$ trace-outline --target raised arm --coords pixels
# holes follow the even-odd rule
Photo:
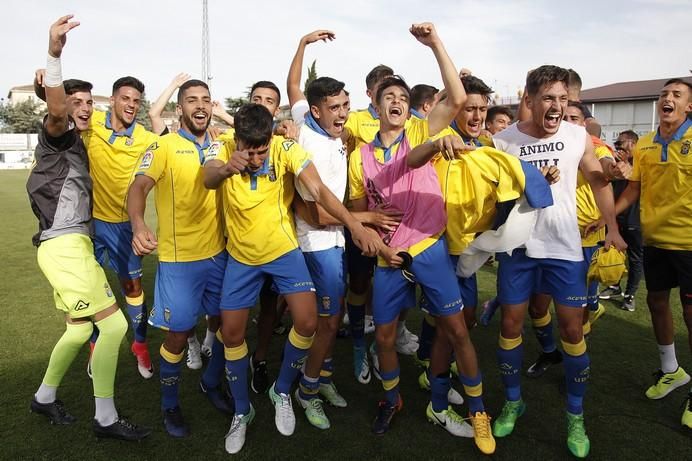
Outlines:
[[[76,21],[71,21],[74,15],[66,15],[57,20],[49,29],[49,42],[46,71],[43,80],[46,96],[46,101],[48,112],[45,127],[46,133],[52,137],[58,137],[68,131],[69,125],[68,108],[63,83],[60,58],[65,44],[68,32],[80,24]]]
[[[326,42],[327,40],[331,41],[335,39],[334,32],[327,30],[317,30],[301,38],[296,52],[290,66],[287,81],[287,90],[289,101],[291,107],[298,101],[306,99],[301,89],[301,80],[303,61],[305,49],[307,45],[315,42],[321,40]]]
[[[429,130],[429,134],[432,136],[448,126],[455,117],[466,99],[466,94],[454,64],[448,54],[433,24],[431,23],[412,24],[410,31],[418,41],[427,46],[432,50],[438,63],[443,83],[447,93],[447,97],[442,101],[438,103],[428,116]]]
[[[228,125],[232,127],[234,126],[234,117],[227,113],[220,101],[212,101],[212,115],[222,121]]]
[[[175,77],[163,91],[151,106],[148,113],[152,126],[152,133],[161,134],[165,131],[166,126],[161,117],[166,105],[170,100],[176,90],[184,83],[192,77],[186,73],[180,73]]]

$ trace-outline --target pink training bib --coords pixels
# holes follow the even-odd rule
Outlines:
[[[416,170],[407,166],[407,155],[411,148],[405,134],[394,156],[385,165],[375,159],[373,142],[361,147],[361,152],[365,186],[368,202],[368,209],[387,208],[403,212],[401,223],[394,232],[386,233],[378,229],[385,244],[393,248],[407,248],[443,231],[446,224],[446,213],[443,199],[435,170],[429,162]]]

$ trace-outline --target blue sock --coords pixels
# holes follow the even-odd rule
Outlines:
[[[147,311],[144,302],[143,292],[141,295],[133,298],[125,296],[126,305],[134,334],[134,338],[136,342],[146,342],[147,322]]]
[[[450,389],[450,378],[448,372],[442,375],[434,377],[429,376],[429,378],[431,389],[431,399],[432,407],[435,412],[439,412],[445,410],[449,407],[448,397],[448,393]],[[425,372],[429,374],[429,369]]]
[[[598,298],[598,289],[599,285],[598,281],[595,280],[588,284],[587,293],[587,306],[589,310],[593,312],[597,310],[599,305]]]
[[[320,372],[320,376],[319,380],[320,384],[330,384],[332,381],[332,377],[334,369],[333,361],[331,357],[324,359],[324,361]]]
[[[235,414],[240,415],[247,415],[250,410],[250,402],[248,392],[248,381],[247,377],[249,364],[249,358],[247,345],[244,341],[241,346],[230,348],[224,348],[224,353],[226,360],[225,364],[226,374],[232,396],[235,402]]]
[[[542,351],[545,353],[550,353],[556,350],[556,344],[553,333],[553,326],[550,312],[547,312],[544,317],[537,319],[532,319],[533,329],[536,337],[541,346]]]
[[[475,415],[476,413],[485,411],[482,396],[483,391],[482,386],[482,376],[479,371],[475,377],[469,377],[463,376],[460,372],[459,379],[463,386],[466,395],[470,413]]]
[[[523,355],[523,346],[521,336],[515,339],[509,340],[500,335],[499,346],[497,356],[502,381],[505,388],[506,399],[509,401],[517,401],[521,399],[520,375]]]
[[[319,391],[320,379],[317,377],[314,378],[308,377],[303,374],[300,380],[299,387],[299,393],[300,397],[304,400],[309,400],[317,397]]]
[[[389,372],[385,372],[379,371],[382,379],[382,384],[385,391],[385,398],[389,403],[393,405],[397,405],[400,399],[399,394],[399,380],[400,370],[398,366],[397,368]]]
[[[289,394],[292,385],[301,369],[307,355],[308,350],[312,343],[313,337],[304,337],[300,335],[292,328],[289,333],[284,349],[284,354],[279,374],[274,387],[275,392],[283,394]]]
[[[565,351],[564,358],[565,377],[567,388],[567,412],[578,415],[583,413],[583,398],[585,393],[590,372],[590,359],[586,349],[586,345],[583,340],[578,344],[569,344],[562,342]]]
[[[178,387],[180,380],[181,366],[184,353],[174,354],[170,352],[162,345],[160,349],[160,372],[161,394],[161,403],[163,409],[171,409],[178,406]]]
[[[225,366],[224,346],[217,336],[214,340],[211,350],[211,356],[206,368],[202,376],[202,380],[208,388],[217,388],[220,384],[223,371]]]
[[[416,353],[419,360],[422,361],[430,359],[430,353],[433,341],[435,335],[436,327],[431,321],[431,319],[434,323],[434,319],[428,317],[428,315],[425,315],[421,323],[421,333],[419,337],[419,347]]]
[[[365,305],[355,305],[348,303],[347,306],[349,318],[351,335],[354,347],[365,348],[364,329]]]

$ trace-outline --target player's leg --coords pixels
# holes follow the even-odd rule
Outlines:
[[[267,278],[261,289],[259,297],[260,305],[260,310],[257,320],[257,338],[256,347],[251,357],[251,389],[258,394],[262,394],[266,392],[269,387],[270,383],[267,367],[267,356],[274,329],[280,317],[277,310],[278,295],[272,287],[273,282],[271,278]]]
[[[594,280],[587,284],[587,305],[585,310],[584,308],[582,324],[583,324],[584,335],[589,335],[593,324],[605,313],[605,306],[599,302],[598,291],[598,281]],[[586,275],[591,260],[593,256],[600,247],[600,245],[582,248],[584,256],[584,272]]]
[[[635,296],[643,275],[643,247],[641,229],[637,227],[627,227],[621,230],[621,234],[628,246],[627,251],[628,265],[627,282],[624,294],[622,308],[631,312],[635,310]]]
[[[535,293],[531,295],[529,303],[529,315],[531,319],[534,333],[541,347],[541,352],[537,360],[530,366],[526,369],[526,376],[533,378],[537,378],[543,375],[548,369],[551,366],[562,362],[562,354],[557,348],[553,332],[553,327],[552,318],[550,312],[550,306],[552,299],[549,294],[543,294]]]

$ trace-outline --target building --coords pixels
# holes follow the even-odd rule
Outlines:
[[[45,105],[45,103],[35,95],[33,83],[29,85],[23,85],[12,87],[7,94],[7,102],[12,105],[24,102],[30,100],[39,103],[42,109]],[[110,98],[106,96],[97,95],[93,95],[94,109],[97,110],[108,111],[110,104]]]
[[[581,101],[587,105],[596,119],[602,127],[602,133],[601,138],[608,143],[613,143],[621,131],[630,129],[641,135],[655,130],[658,124],[657,109],[657,102],[660,92],[666,81],[672,78],[616,83],[581,91]],[[692,84],[692,77],[680,77],[684,80]]]

